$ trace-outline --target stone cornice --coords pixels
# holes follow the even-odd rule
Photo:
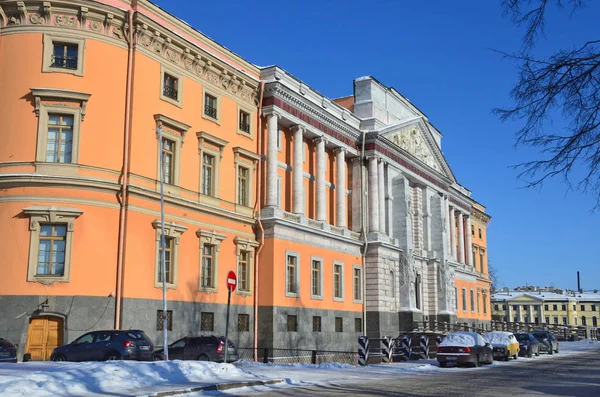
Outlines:
[[[471,213],[474,219],[475,219],[483,223],[487,226],[491,220],[491,216],[481,211],[474,207],[471,208]]]

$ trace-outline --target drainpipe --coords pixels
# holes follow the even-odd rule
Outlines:
[[[362,217],[361,228],[361,233],[363,237],[364,245],[364,249],[362,255],[363,277],[362,283],[363,301],[363,335],[367,336],[366,301],[366,257],[368,245],[366,222],[368,218],[365,213],[365,208],[369,208],[368,203],[369,198],[368,193],[368,188],[365,192],[364,172],[363,168],[365,156],[365,149],[366,131],[363,130],[362,134],[360,170],[361,174],[361,194],[363,198],[361,201],[361,207],[360,209]]]
[[[254,264],[254,332],[254,339],[253,348],[254,361],[258,361],[258,306],[258,285],[259,283],[258,278],[259,256],[261,250],[264,244],[264,229],[261,221],[260,212],[260,207],[262,196],[262,155],[261,158],[258,162],[257,177],[257,193],[254,208],[255,214],[260,232],[260,237],[259,246],[256,252]],[[264,89],[264,81],[260,82],[259,100],[257,112],[257,153],[261,153],[262,146],[262,118],[261,114]]]
[[[118,330],[121,326],[122,294],[122,281],[123,275],[124,253],[125,226],[126,218],[126,204],[128,191],[129,169],[129,161],[131,121],[131,100],[132,84],[133,62],[133,15],[134,11],[131,8],[128,12],[128,22],[129,26],[128,39],[128,59],[126,89],[125,118],[124,135],[124,146],[121,188],[121,202],[119,220],[119,227],[118,250],[117,267],[116,294],[115,299],[116,303],[114,328]]]

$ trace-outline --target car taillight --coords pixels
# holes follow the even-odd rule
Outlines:
[[[470,347],[464,347],[463,350],[463,352],[468,353],[470,353],[470,349],[471,351]]]
[[[221,341],[217,348],[217,351],[215,351],[219,354],[223,353],[223,349],[224,343],[225,342]]]
[[[125,347],[133,347],[136,345],[131,341],[123,341],[122,344]]]

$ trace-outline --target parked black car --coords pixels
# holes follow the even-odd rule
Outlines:
[[[559,345],[558,341],[551,331],[547,330],[534,330],[530,333],[540,342],[539,347],[540,352],[545,352],[549,354],[559,353]]]
[[[17,351],[16,346],[12,344],[9,340],[0,338],[0,362],[8,362],[17,363],[16,349]]]
[[[521,333],[516,333],[514,334],[520,346],[519,355],[524,356],[531,358],[534,354],[539,357],[540,351],[540,342],[536,339],[534,335],[529,333],[523,332]]]
[[[493,364],[493,348],[480,334],[473,332],[454,332],[447,335],[442,342],[436,349],[436,356],[440,367],[447,367],[450,363],[458,365],[468,365],[476,367],[483,363]]]
[[[116,360],[135,360],[148,361],[152,360],[153,344],[143,331],[139,330],[108,330],[104,331],[97,331],[86,333],[69,344],[56,348],[51,355],[51,361],[100,361],[105,360],[109,361]]]
[[[211,335],[209,336],[185,337],[169,345],[168,354],[170,360],[194,360],[220,362],[224,362],[225,337],[219,337]],[[238,350],[233,342],[228,341],[227,362],[234,362],[239,360]],[[163,348],[154,352],[154,360],[164,360]]]

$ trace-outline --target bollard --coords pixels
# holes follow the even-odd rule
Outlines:
[[[429,357],[429,339],[426,335],[422,335],[419,337],[420,351],[420,358],[423,359],[428,359]]]
[[[365,336],[360,336],[358,339],[358,345],[359,343],[358,352],[358,364],[362,366],[366,366],[368,362],[369,356],[369,338]]]
[[[411,357],[412,341],[410,337],[406,335],[405,335],[400,338],[401,348],[400,350],[402,355],[406,360],[410,360]]]
[[[266,348],[264,349],[263,362],[265,364],[267,364],[269,361],[269,350],[270,349]]]
[[[381,341],[382,345],[382,352],[383,358],[382,358],[384,363],[391,363],[392,361],[391,337],[387,336],[383,336]]]
[[[311,361],[312,364],[317,364],[317,352],[316,350],[312,350]]]

